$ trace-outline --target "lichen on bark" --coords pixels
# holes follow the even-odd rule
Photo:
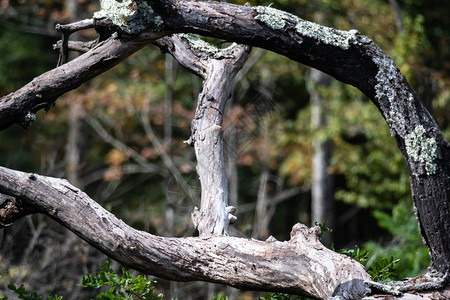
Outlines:
[[[353,29],[348,31],[339,30],[332,28],[316,24],[302,19],[296,16],[271,7],[259,6],[255,6],[253,9],[258,13],[255,17],[255,19],[261,21],[269,27],[275,30],[280,30],[284,29],[286,25],[286,21],[290,21],[296,24],[295,28],[298,34],[319,40],[320,42],[342,48],[343,49],[348,49],[353,44],[358,43],[356,38],[359,33],[358,31]]]
[[[419,125],[420,126],[415,127],[413,131],[408,134],[405,139],[405,143],[407,154],[416,162],[422,163],[425,165],[425,169],[428,174],[434,174],[436,171],[436,165],[434,162],[438,155],[438,147],[435,138],[429,138],[426,136],[426,132],[423,126]]]
[[[101,0],[101,10],[94,13],[94,19],[106,18],[111,20],[116,25],[121,27],[126,26],[130,32],[136,34],[143,31],[152,26],[158,31],[163,23],[162,18],[154,12],[153,8],[145,1],[141,0],[126,0],[122,1],[110,0]]]
[[[203,53],[211,54],[212,57],[216,59],[229,58],[234,58],[234,49],[237,44],[233,42],[229,47],[223,48],[219,48],[201,39],[199,35],[195,34],[186,34],[182,33],[177,35],[188,41],[191,47],[200,51]]]

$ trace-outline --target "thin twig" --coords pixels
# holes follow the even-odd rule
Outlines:
[[[99,122],[89,115],[87,115],[85,119],[88,124],[96,131],[103,140],[118,149],[122,151],[128,155],[139,164],[144,167],[151,172],[161,172],[160,168],[153,164],[148,162],[147,160],[134,150],[108,133],[106,130]]]
[[[161,157],[164,163],[174,177],[176,181],[180,186],[184,192],[188,195],[191,200],[194,201],[194,195],[189,187],[171,158],[166,152],[162,144],[152,129],[150,121],[148,116],[149,110],[149,106],[147,101],[142,110],[141,117],[141,122],[144,128],[146,134],[149,140],[158,153]]]

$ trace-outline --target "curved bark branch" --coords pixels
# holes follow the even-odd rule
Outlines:
[[[163,20],[162,29],[170,31],[191,31],[268,49],[320,70],[346,83],[352,84],[369,97],[378,108],[385,119],[404,157],[410,172],[412,193],[420,230],[430,254],[431,262],[431,271],[436,271],[442,275],[450,274],[450,200],[450,144],[446,141],[433,118],[423,106],[406,80],[390,58],[367,37],[354,30],[342,31],[318,25],[301,19],[291,14],[268,7],[254,7],[235,5],[221,2],[172,0],[164,1],[149,1],[155,14]]]
[[[30,125],[35,119],[34,113],[42,109],[48,110],[54,103],[58,97],[67,92],[78,87],[83,83],[97,76],[103,72],[111,68],[152,41],[165,35],[161,33],[144,33],[131,39],[119,36],[114,34],[106,40],[100,43],[88,52],[65,64],[49,71],[35,78],[29,83],[18,90],[0,98],[0,130],[5,128],[15,123],[19,123],[26,127]]]
[[[222,122],[225,105],[231,94],[234,84],[234,78],[245,62],[251,49],[247,46],[234,44],[224,49],[220,49],[192,35],[174,35],[168,38],[172,44],[167,50],[186,68],[204,78],[202,93],[198,96],[196,112],[191,125],[191,136],[188,143],[194,146],[197,159],[197,170],[201,183],[201,209],[196,208],[192,214],[195,227],[199,230],[200,236],[221,235],[228,235],[229,222],[235,220],[234,207],[228,207],[228,185],[223,154],[223,137]]]
[[[364,270],[363,266],[347,257],[332,251],[323,246],[318,239],[318,227],[309,228],[300,224],[295,225],[291,233],[291,241],[280,242],[273,239],[267,242],[231,237],[188,238],[159,237],[133,229],[104,209],[80,190],[65,180],[16,171],[0,167],[0,181],[4,183],[0,188],[1,193],[21,198],[27,204],[48,215],[92,245],[122,264],[146,273],[173,280],[183,281],[198,280],[220,283],[244,289],[274,291],[308,295],[316,298],[325,299],[331,296],[341,296],[345,299],[354,299],[362,297],[368,290],[363,281],[371,279]]]

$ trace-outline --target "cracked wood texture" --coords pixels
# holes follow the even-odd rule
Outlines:
[[[391,59],[368,38],[356,32],[346,48],[334,45],[319,35],[307,35],[298,31],[297,26],[302,23],[296,17],[279,11],[277,16],[285,22],[282,28],[274,28],[256,19],[258,12],[250,7],[207,1],[192,1],[172,0],[170,1],[151,1],[165,21],[165,28],[195,32],[268,49],[329,74],[341,81],[355,86],[368,96],[379,109],[386,121],[406,161],[410,174],[411,186],[416,214],[420,230],[430,254],[431,262],[430,271],[436,271],[442,275],[450,274],[450,200],[450,144],[446,141],[434,120],[421,103],[407,81],[394,64]],[[419,156],[407,151],[407,143],[421,125],[425,130],[420,140],[434,139],[436,154],[429,159],[435,168],[432,172],[428,170]],[[326,32],[326,27],[319,27],[319,32]]]
[[[197,171],[199,175],[201,184],[201,206],[200,211],[194,211],[193,216],[197,227],[201,236],[216,235],[228,235],[228,227],[229,221],[227,208],[228,204],[228,186],[223,153],[223,137],[222,122],[225,105],[231,94],[234,84],[234,78],[247,58],[248,54],[245,46],[236,45],[229,51],[235,54],[232,58],[225,58],[221,59],[209,58],[205,61],[205,78],[202,90],[198,97],[195,117],[191,125],[191,139],[194,146],[197,159]]]
[[[274,240],[267,242],[233,237],[181,238],[160,237],[133,229],[104,209],[80,190],[65,180],[16,171],[0,167],[1,193],[18,197],[27,205],[45,213],[109,256],[126,266],[150,274],[177,281],[200,280],[225,284],[239,288],[265,291],[269,290],[308,295],[315,298],[326,299],[333,295],[340,295],[347,299],[361,298],[368,289],[362,282],[370,279],[362,265],[343,255],[333,252],[322,245],[318,239],[318,227],[309,228],[300,224],[295,225],[291,233],[290,241],[281,242]]]
[[[194,147],[197,160],[197,171],[201,184],[201,206],[199,211],[197,207],[192,214],[194,225],[198,230],[200,236],[223,235],[228,235],[229,220],[235,218],[228,207],[228,185],[223,153],[223,135],[222,124],[225,105],[231,94],[234,86],[234,78],[247,59],[250,50],[248,46],[234,44],[224,49],[219,49],[191,35],[173,35],[156,41],[155,44],[172,55],[186,68],[204,79],[202,90],[198,97],[195,117],[191,124],[191,137],[187,142]],[[200,42],[202,47],[196,44]]]

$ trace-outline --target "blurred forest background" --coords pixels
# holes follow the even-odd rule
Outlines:
[[[238,222],[230,228],[230,235],[266,239],[270,234],[280,240],[288,240],[291,227],[297,222],[313,225],[326,222],[334,231],[323,238],[325,243],[333,242],[335,248],[352,248],[356,245],[369,250],[368,266],[378,255],[399,257],[398,272],[400,277],[412,276],[424,271],[428,264],[428,253],[421,240],[413,210],[408,174],[402,155],[376,107],[356,89],[276,54],[255,48],[236,81],[234,93],[227,106],[224,119],[225,153],[229,183],[230,204],[237,207]],[[200,193],[194,150],[182,142],[190,136],[190,122],[194,114],[195,103],[202,81],[185,70],[171,56],[161,54],[158,48],[149,45],[113,69],[61,97],[48,113],[39,112],[35,123],[26,130],[17,125],[0,132],[0,166],[67,179],[132,227],[162,236],[195,236],[190,214],[195,206],[199,206]],[[268,1],[249,1],[253,5],[268,5],[273,2],[274,6],[320,24],[344,30],[355,29],[366,35],[391,56],[437,121],[446,138],[450,140],[450,2],[433,0],[274,0]],[[46,216],[37,215],[19,220],[0,233],[0,293],[8,295],[7,283],[22,284],[44,295],[63,295],[65,299],[87,299],[93,292],[79,287],[81,275],[98,270],[106,257]],[[55,24],[90,18],[99,7],[98,0],[0,0],[0,95],[8,94],[57,64],[57,53],[51,47],[60,38],[54,29]],[[221,291],[232,299],[252,299],[256,294],[204,283],[177,283],[158,280],[157,286],[168,298],[176,296],[180,299],[208,299]],[[76,39],[87,40],[95,38],[95,31],[78,33]],[[243,4],[248,1],[228,1]]]

